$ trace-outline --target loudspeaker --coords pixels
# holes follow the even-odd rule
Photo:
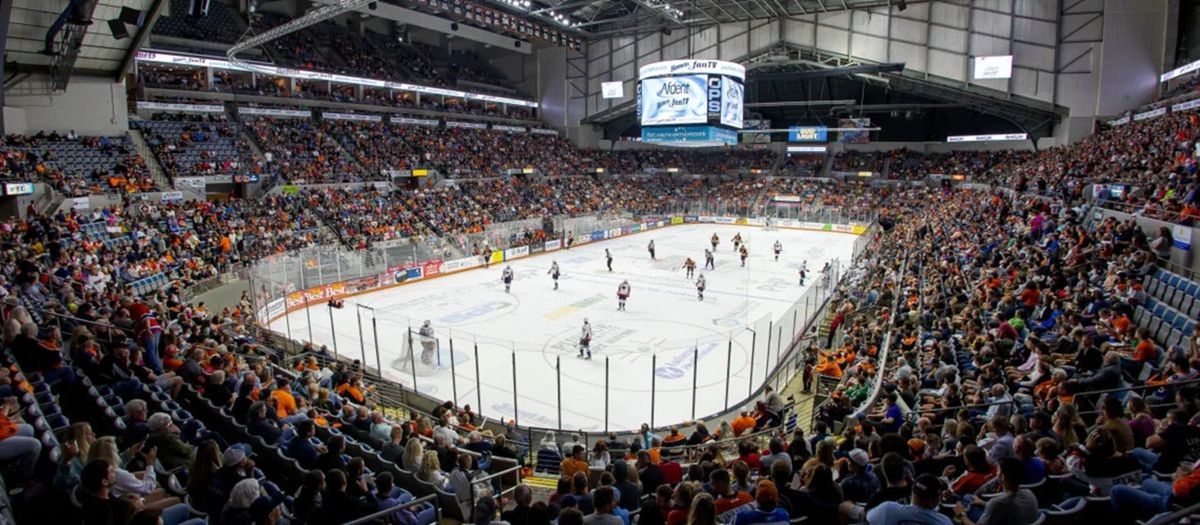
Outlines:
[[[372,2],[368,3],[368,9],[372,11],[376,10],[378,7],[378,2]]]
[[[126,24],[119,20],[109,20],[107,23],[114,39],[120,40],[129,37],[129,33],[126,28]]]
[[[146,13],[143,11],[124,6],[120,9],[119,20],[125,24],[132,25],[139,27],[144,25]]]
[[[452,31],[458,31],[459,28],[459,24],[456,22],[452,22],[450,27]]]
[[[210,0],[189,0],[188,15],[196,17],[208,15]]]
[[[521,41],[517,40],[515,40],[514,43],[514,47],[516,48],[520,48],[521,46]]]

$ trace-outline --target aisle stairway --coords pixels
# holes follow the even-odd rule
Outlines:
[[[128,132],[135,149],[145,162],[146,167],[157,185],[165,190],[173,189],[174,185],[171,179],[160,165],[157,157],[145,139],[141,131],[136,129],[131,128]]]

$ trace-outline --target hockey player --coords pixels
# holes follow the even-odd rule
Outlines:
[[[436,348],[436,340],[430,320],[426,320],[419,331],[420,341],[422,347],[421,358],[421,364],[432,366]]]
[[[711,238],[711,243],[713,252],[714,250],[715,252],[719,243],[719,239],[718,234],[714,233]]]
[[[608,270],[608,271],[612,272],[612,263],[613,259],[610,252],[609,251],[606,247],[605,252],[606,262]]]
[[[552,277],[554,284],[554,290],[558,290],[559,286],[560,269],[557,261],[553,261],[548,273]]]
[[[712,251],[705,249],[705,269],[715,270],[715,266],[714,257]]]
[[[803,264],[799,270],[799,285],[804,287],[805,283],[806,273],[806,268]]]
[[[745,245],[743,244],[740,249],[741,266],[744,267],[746,260],[748,256],[748,251]]]
[[[693,278],[696,267],[696,262],[689,257],[685,261],[683,267],[686,271],[686,277],[689,279]]]
[[[651,258],[653,261],[656,257],[655,256],[655,245],[653,240],[651,240],[648,245],[648,250]]]
[[[583,322],[583,326],[581,331],[580,348],[579,358],[591,359],[590,342],[592,338],[592,328],[587,319],[585,318]]]
[[[510,293],[511,284],[514,278],[514,273],[510,266],[506,266],[502,274],[502,280],[505,286],[506,293]]]
[[[481,254],[483,264],[486,269],[490,268],[490,261],[492,252],[486,244],[483,249],[482,256]]]
[[[696,282],[696,286],[698,293],[698,297],[700,301],[704,300],[703,294],[706,287],[706,281],[704,275],[700,273],[700,275]]]
[[[618,286],[617,295],[619,301],[618,310],[621,311],[626,311],[626,301],[630,294],[631,287],[626,279]]]
[[[782,245],[780,241],[776,240],[774,244],[774,249],[775,261],[777,262],[782,251]]]
[[[742,243],[742,239],[740,233],[739,231],[732,240],[735,250],[736,252]]]

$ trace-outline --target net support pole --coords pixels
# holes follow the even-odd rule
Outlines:
[[[651,404],[650,425],[650,429],[654,428],[655,405],[656,399],[656,368],[657,354],[652,354],[651,380],[652,378],[651,387]]]
[[[609,422],[609,382],[610,360],[609,356],[605,356],[605,371],[604,394],[604,423],[605,433],[608,434]]]
[[[365,339],[363,335],[361,320],[361,308],[356,306],[356,321],[358,332],[358,337],[360,345],[360,355],[362,364],[365,372],[367,365],[365,350]]]
[[[756,347],[757,333],[752,330],[752,337],[751,358],[749,362],[749,380],[747,397],[751,394],[753,390],[754,362],[756,355]]]
[[[732,337],[727,344],[727,355],[726,378],[725,386],[724,409],[727,410],[729,406],[729,394],[731,379],[731,372],[732,346]]]
[[[478,345],[476,341],[474,344],[475,380],[476,384],[477,402],[478,406],[477,411],[482,419],[483,413],[481,395],[481,381],[480,376],[479,353]]]
[[[698,347],[694,347],[693,358],[693,377],[692,400],[692,406],[691,419],[695,421],[696,415],[696,410],[697,396],[696,392],[698,377]]]
[[[767,334],[768,338],[766,344],[766,354],[764,364],[764,382],[766,382],[768,378],[770,370],[770,359],[771,347],[775,330],[774,329],[773,320],[769,322]]]
[[[561,383],[561,356],[556,356],[556,362],[555,366],[556,374],[556,382],[557,416],[558,428],[563,428],[562,419],[562,406]]]
[[[383,376],[382,371],[382,366],[380,354],[377,325],[377,319],[373,313],[371,321],[373,336],[374,348],[377,361],[377,370],[381,378]]]
[[[285,294],[284,303],[284,315],[286,331],[287,331],[288,345],[291,346],[293,339],[291,328],[290,320],[290,316],[287,310],[286,305],[286,296]],[[269,317],[268,322],[269,324]]]
[[[454,348],[453,339],[452,336],[449,340],[450,352],[450,356],[449,358],[451,370],[452,388],[453,401],[456,406],[458,405],[457,384],[456,369],[454,355]]]
[[[336,331],[334,325],[333,307],[328,305],[330,324],[331,338],[333,343],[333,347],[335,356],[336,361],[339,357],[338,345],[336,339]]]
[[[414,393],[418,392],[415,359],[415,348],[413,344],[412,330],[410,326],[407,330],[407,334],[410,358],[410,368],[413,384],[413,391]]]
[[[514,422],[519,423],[518,393],[517,386],[516,357],[515,350],[511,353],[512,359],[512,366],[513,388],[513,402]]]

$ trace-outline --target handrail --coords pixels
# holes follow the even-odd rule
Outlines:
[[[423,504],[427,502],[432,502],[437,514],[437,519],[435,523],[440,522],[441,516],[441,509],[437,499],[438,495],[435,493],[414,499],[402,504],[378,511],[368,515],[343,523],[343,525],[358,525],[368,523],[378,519],[387,517],[393,513],[403,509]]]
[[[896,318],[895,314],[899,309],[899,305],[903,295],[898,287],[891,307],[892,317],[889,318],[889,326],[883,337],[883,343],[879,353],[879,358],[876,370],[876,375],[869,396],[855,410],[853,415],[857,417],[864,414],[878,399],[883,382],[883,378],[887,372],[887,365]],[[909,253],[906,249],[897,278],[898,283],[902,283],[908,270]]]

